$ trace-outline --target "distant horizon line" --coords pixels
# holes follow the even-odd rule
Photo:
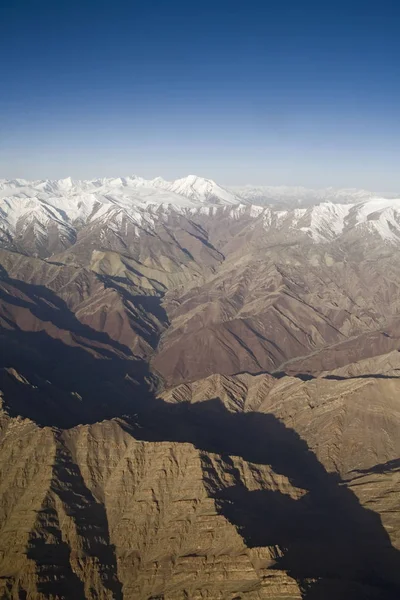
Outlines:
[[[288,184],[284,183],[278,184],[271,184],[267,183],[257,184],[249,182],[240,184],[221,183],[217,180],[210,177],[206,177],[195,175],[191,173],[185,176],[170,179],[166,179],[161,176],[156,176],[152,178],[143,177],[135,173],[124,175],[115,175],[88,177],[76,177],[69,175],[62,177],[39,177],[35,178],[17,177],[0,177],[0,182],[24,181],[28,182],[51,181],[58,182],[70,180],[72,182],[85,182],[101,180],[128,179],[137,179],[149,182],[153,182],[157,180],[163,181],[167,183],[173,183],[179,181],[183,181],[191,178],[211,182],[221,187],[230,189],[241,188],[284,188],[310,190],[314,191],[325,190],[335,190],[362,191],[372,193],[378,193],[378,191],[367,188],[363,186],[350,186],[330,185],[318,186],[299,184]],[[400,196],[400,192],[379,192],[382,193]]]

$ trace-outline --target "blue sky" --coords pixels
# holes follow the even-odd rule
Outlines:
[[[215,179],[224,184],[278,184],[319,186],[353,186],[400,193],[400,2],[385,0],[379,2],[307,0],[254,1],[102,0],[4,0],[0,5],[0,177],[88,177],[135,174],[173,178],[193,173]]]

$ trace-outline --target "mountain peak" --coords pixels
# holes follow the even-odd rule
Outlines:
[[[238,204],[240,201],[234,193],[220,186],[213,180],[190,174],[190,175],[171,182],[164,182],[159,186],[184,196],[192,200],[203,202],[211,202],[224,205]]]
[[[73,185],[73,181],[71,177],[69,175],[68,177],[61,179],[57,180],[58,187],[62,189],[70,189]]]

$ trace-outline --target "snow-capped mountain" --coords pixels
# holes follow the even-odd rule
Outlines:
[[[172,182],[165,181],[161,178],[157,178],[151,182],[159,188],[174,192],[193,200],[202,202],[206,201],[215,204],[234,205],[238,203],[239,199],[235,193],[220,186],[211,180],[198,177],[194,175],[189,175],[188,177],[176,180]]]
[[[58,180],[0,180],[0,246],[8,248],[15,248],[26,253],[47,256],[61,252],[75,243],[85,228],[95,231],[108,229],[118,235],[140,236],[142,231],[152,232],[159,222],[165,222],[174,214],[194,221],[211,217],[242,221],[243,227],[246,223],[280,239],[295,236],[317,243],[326,243],[345,236],[373,236],[388,243],[400,243],[400,200],[395,198],[382,198],[364,190],[308,190],[304,188],[270,187],[227,190],[211,180],[193,176],[169,182],[159,178],[147,180],[137,176],[80,181],[69,178]],[[254,200],[262,190],[265,198],[257,204]],[[266,193],[271,201],[266,205]]]
[[[142,227],[149,227],[166,212],[182,213],[211,207],[239,205],[239,199],[212,181],[192,176],[171,182],[158,178],[154,180],[146,180],[137,176],[116,178],[105,178],[85,181],[68,178],[57,180],[43,180],[29,181],[21,179],[9,180],[0,180],[0,244],[6,247],[16,247],[25,251],[47,255],[56,249],[61,250],[73,243],[79,230],[83,227],[95,222],[112,225],[115,230],[122,218],[136,226],[133,230],[138,236]],[[49,248],[50,238],[53,240]]]

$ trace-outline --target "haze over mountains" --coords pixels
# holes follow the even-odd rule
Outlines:
[[[225,188],[210,180],[192,176],[170,182],[132,177],[89,180],[0,180],[0,334],[1,338],[0,497],[0,598],[10,599],[87,598],[142,600],[305,598],[318,599],[398,599],[400,591],[400,435],[400,198],[383,197],[368,191],[274,187]]]

